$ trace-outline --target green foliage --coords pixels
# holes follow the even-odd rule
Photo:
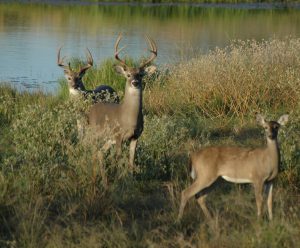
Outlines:
[[[281,170],[283,171],[281,178],[284,184],[287,184],[296,189],[300,189],[300,184],[299,180],[300,174],[300,113],[299,107],[290,114],[290,120],[288,126],[282,129],[279,137],[281,141],[280,144],[282,156]]]
[[[228,3],[232,4],[251,3],[262,3],[260,2],[269,3],[277,3],[279,2],[274,2],[274,0],[259,0],[261,1],[255,0],[139,0],[141,1],[133,0],[116,0],[115,3],[119,3],[128,2],[139,4],[141,3],[158,4],[174,3],[176,4],[180,3],[182,4],[186,4],[193,3],[191,4],[200,3],[204,4],[219,3]],[[82,0],[80,1],[84,3],[89,2],[97,2],[101,3],[106,2],[110,2],[110,0]],[[297,2],[299,1],[294,1],[290,0],[286,0],[284,1],[280,1],[284,3]],[[38,2],[42,3],[46,1],[44,0],[38,0],[33,2]],[[18,0],[13,0],[16,2],[22,2],[24,1]]]
[[[121,162],[116,162],[113,156],[103,154],[96,149],[104,144],[102,140],[79,140],[77,130],[77,120],[81,120],[90,103],[86,103],[78,101],[65,101],[57,105],[43,104],[28,105],[14,118],[10,133],[14,148],[14,152],[4,160],[1,166],[1,171],[5,174],[1,174],[1,207],[7,216],[3,216],[7,222],[1,231],[11,239],[15,232],[19,233],[15,240],[19,246],[32,247],[44,246],[44,241],[39,239],[48,231],[43,227],[52,217],[57,218],[63,217],[60,221],[66,221],[72,217],[84,221],[100,216],[104,217],[113,211],[111,193],[114,189],[116,182],[127,176],[126,169],[114,169],[122,166]],[[14,194],[15,198],[10,199]]]
[[[152,179],[169,180],[174,178],[181,174],[183,169],[185,172],[185,164],[187,164],[187,159],[184,159],[186,155],[186,151],[182,149],[188,133],[187,129],[179,118],[174,118],[167,116],[157,117],[155,116],[151,118],[146,117],[145,122],[145,130],[141,139],[138,152],[139,155],[137,159],[142,171],[140,176],[143,180]],[[178,153],[181,149],[182,151]]]

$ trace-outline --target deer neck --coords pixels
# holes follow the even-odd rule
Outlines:
[[[73,87],[69,86],[69,91],[70,95],[72,95],[76,96],[80,94],[85,93],[86,91],[85,87],[82,81],[79,82],[77,87]]]
[[[278,143],[277,139],[273,139],[267,138],[267,148],[270,153],[276,155],[278,155],[279,151]]]
[[[124,99],[122,103],[121,108],[124,110],[121,112],[125,114],[127,120],[131,120],[128,122],[133,122],[130,124],[136,125],[138,118],[142,111],[142,90],[140,89],[135,89],[130,87],[126,87],[125,92]]]
[[[69,94],[72,96],[76,96],[80,95],[80,91],[77,89],[75,89],[71,87],[69,87]]]
[[[275,139],[273,139],[267,138],[267,143],[266,152],[270,162],[270,164],[274,169],[274,173],[277,174],[278,170],[279,163],[280,159],[280,155],[277,138]]]

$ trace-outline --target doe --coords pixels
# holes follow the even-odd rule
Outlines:
[[[124,60],[120,59],[119,54],[124,47],[118,50],[118,47],[122,37],[123,36],[119,35],[115,44],[115,59],[120,63],[114,67],[116,72],[122,75],[126,78],[125,92],[123,101],[119,104],[113,103],[102,103],[100,102],[92,105],[88,114],[88,123],[92,129],[96,129],[98,134],[102,134],[107,126],[110,130],[110,136],[106,138],[105,149],[107,149],[114,143],[116,146],[117,155],[120,156],[122,144],[125,140],[130,142],[129,163],[130,167],[134,168],[134,159],[137,142],[138,139],[142,133],[143,129],[142,96],[142,80],[145,75],[153,73],[156,69],[156,67],[152,65],[148,65],[157,57],[157,48],[155,43],[151,38],[146,37],[150,47],[151,56],[137,67],[129,67]]]
[[[182,217],[185,206],[188,200],[195,195],[199,196],[197,200],[205,215],[210,220],[211,216],[205,204],[205,199],[208,190],[213,183],[220,177],[232,183],[252,183],[254,186],[258,217],[261,216],[263,196],[263,189],[265,185],[266,187],[268,212],[269,220],[272,220],[272,197],[273,179],[277,176],[280,159],[280,153],[277,138],[279,128],[287,123],[288,119],[288,115],[282,115],[278,121],[266,121],[262,115],[257,114],[256,118],[259,124],[265,129],[267,144],[265,147],[259,148],[223,147],[210,147],[204,148],[192,154],[190,159],[191,165],[191,177],[195,180],[191,186],[182,191],[181,196],[181,200],[178,218],[178,222]]]

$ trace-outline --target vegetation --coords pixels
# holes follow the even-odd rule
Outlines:
[[[67,98],[65,82],[61,82],[61,90],[57,96],[46,95],[42,93],[21,93],[5,85],[0,87],[0,247],[296,247],[300,240],[300,197],[300,130],[300,39],[257,41],[238,41],[223,49],[216,49],[208,54],[173,66],[145,79],[144,102],[145,128],[138,147],[136,162],[138,170],[132,173],[128,168],[128,150],[126,146],[120,159],[116,160],[114,148],[105,155],[98,151],[103,141],[89,137],[78,139],[76,122],[88,108],[91,103]],[[258,111],[273,119],[286,112],[290,113],[290,122],[281,131],[279,137],[282,154],[282,161],[274,192],[274,221],[268,222],[265,217],[262,221],[256,220],[256,209],[253,190],[249,185],[237,186],[220,181],[208,198],[208,205],[214,216],[213,224],[208,222],[195,201],[189,201],[181,223],[175,223],[181,190],[191,182],[188,176],[188,153],[202,146],[217,144],[248,146],[259,146],[264,144],[263,132],[255,122],[254,113]],[[88,88],[93,88],[88,83],[100,78],[115,83],[114,87],[122,91],[124,81],[113,73],[112,61],[108,61],[89,72],[85,79]]]
[[[182,3],[187,4],[193,4],[202,3],[209,4],[214,3],[212,4],[219,3],[232,3],[236,4],[241,3],[288,3],[294,3],[300,1],[298,0],[277,0],[279,1],[271,0],[139,0],[141,1],[133,0],[116,0],[113,2],[118,3],[136,3],[138,4],[143,3],[156,4],[160,4],[173,3],[178,4]],[[78,2],[84,2],[82,3],[91,2],[103,3],[112,2],[109,0],[78,0]],[[45,2],[49,2],[50,1],[42,0],[16,0],[14,1],[25,2],[41,2],[41,3]],[[63,2],[63,0],[52,0],[52,2]]]
[[[23,4],[18,2],[12,3],[9,0],[8,3],[0,2],[0,14],[14,17],[17,21],[26,23],[37,28],[45,26],[45,16],[50,19],[53,24],[62,27],[69,25],[70,20],[84,30],[84,34],[93,35],[99,32],[99,24],[96,23],[101,21],[101,26],[111,27],[117,24],[121,29],[129,24],[134,25],[137,23],[143,23],[146,27],[159,28],[162,22],[166,25],[174,26],[188,23],[193,31],[198,28],[199,32],[202,28],[199,24],[199,20],[205,26],[210,26],[215,28],[222,27],[222,22],[231,23],[235,21],[249,24],[249,33],[251,25],[257,25],[254,19],[258,19],[259,23],[272,22],[274,17],[282,19],[275,23],[276,27],[281,29],[281,24],[291,32],[288,33],[295,33],[295,31],[286,26],[291,23],[299,24],[299,10],[291,5],[291,9],[287,4],[286,8],[262,9],[232,8],[203,8],[192,5],[164,5],[160,6],[129,5],[100,5],[98,6],[86,4],[85,5],[77,4],[72,5],[68,4],[38,4],[39,0],[32,3]],[[8,18],[0,18],[0,27],[10,24],[12,20]],[[247,22],[247,20],[251,20],[253,24]],[[129,17],[134,17],[133,21]],[[195,23],[190,21],[195,19]],[[85,28],[89,25],[88,29]]]

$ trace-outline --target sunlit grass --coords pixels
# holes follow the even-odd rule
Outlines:
[[[247,41],[236,41],[224,49],[216,49],[207,54],[175,66],[169,72],[170,76],[162,82],[160,79],[153,83],[152,87],[145,95],[145,104],[149,111],[157,113],[190,112],[199,112],[200,114],[211,118],[236,116],[241,119],[256,112],[267,112],[271,109],[274,112],[286,111],[291,112],[299,106],[300,60],[299,61],[300,39],[287,39],[283,41],[276,40],[259,42],[249,40]]]

